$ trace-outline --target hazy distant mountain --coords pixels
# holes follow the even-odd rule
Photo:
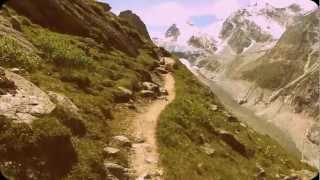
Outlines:
[[[275,41],[279,39],[288,26],[292,24],[306,12],[303,8],[296,4],[293,4],[285,8],[277,8],[267,3],[256,3],[239,10],[220,22],[221,25],[214,26],[216,32],[220,32],[217,34],[213,34],[212,29],[206,28],[205,29],[196,27],[191,22],[179,22],[178,24],[174,24],[165,32],[163,37],[154,38],[155,43],[166,48],[168,51],[189,52],[197,52],[202,51],[210,54],[219,53],[227,49],[232,49],[229,53],[240,54],[252,46],[257,43],[267,43]]]

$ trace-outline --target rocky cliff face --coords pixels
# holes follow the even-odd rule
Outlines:
[[[269,4],[255,4],[243,9],[239,10],[229,17],[224,21],[223,26],[220,33],[220,37],[223,41],[227,41],[227,44],[238,54],[242,53],[245,49],[252,45],[256,43],[261,43],[279,39],[283,32],[285,31],[286,27],[293,23],[298,17],[302,15],[303,11],[298,5],[294,4],[286,8],[276,8]]]
[[[128,21],[145,39],[150,40],[152,40],[151,39],[146,26],[138,16],[131,11],[129,10],[125,11],[124,11],[119,14],[119,17],[124,19]]]
[[[296,112],[308,111],[315,116],[318,114],[318,103],[319,93],[318,89],[319,73],[319,63],[320,53],[319,49],[320,45],[319,37],[320,31],[319,32],[320,11],[318,10],[300,19],[297,24],[293,25],[285,32],[276,45],[272,49],[259,59],[257,60],[260,64],[252,70],[248,70],[243,76],[257,83],[259,87],[275,90],[275,95],[270,99],[273,100],[281,96],[287,96],[295,107]],[[253,75],[256,74],[260,73],[260,75]]]
[[[93,38],[97,41],[105,44],[109,48],[113,47],[122,51],[124,51],[130,55],[135,56],[138,54],[137,49],[141,48],[144,44],[143,41],[136,31],[131,31],[128,29],[121,28],[123,21],[118,20],[116,16],[109,11],[110,9],[109,5],[101,3],[96,3],[92,1],[81,1],[61,0],[47,1],[37,0],[32,2],[28,0],[26,1],[12,0],[7,4],[11,7],[18,12],[18,13],[27,17],[34,22],[42,26],[57,32],[64,33]],[[46,11],[50,8],[50,12]]]

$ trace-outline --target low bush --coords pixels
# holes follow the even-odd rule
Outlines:
[[[6,67],[17,67],[25,69],[30,71],[36,69],[42,61],[41,59],[36,53],[32,52],[24,47],[20,44],[14,39],[6,36],[2,36],[1,38],[0,36],[0,65]]]

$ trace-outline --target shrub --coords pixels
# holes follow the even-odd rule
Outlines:
[[[65,82],[69,82],[74,83],[80,88],[83,90],[85,90],[90,87],[92,83],[91,82],[90,78],[85,74],[72,72],[73,71],[69,71],[62,73],[62,74],[60,79]]]
[[[71,135],[70,131],[53,118],[42,118],[33,122],[31,127],[30,125],[23,123],[13,123],[12,121],[1,116],[0,121],[0,166],[3,166],[7,162],[11,162],[10,166],[5,166],[4,171],[8,176],[13,175],[19,179],[30,179],[34,178],[39,179],[48,179],[49,177],[53,177],[53,179],[59,179],[70,171],[72,166],[77,160],[77,155],[74,150],[71,140]]]
[[[23,68],[27,70],[33,70],[37,67],[38,67],[41,62],[41,58],[36,54],[25,48],[14,39],[6,36],[2,36],[4,37],[0,37],[0,64],[1,66],[10,67],[18,67],[16,66]]]
[[[84,50],[80,48],[81,43],[73,38],[67,35],[63,35],[51,32],[47,30],[43,29],[25,29],[26,33],[33,44],[44,52],[46,57],[57,66],[65,68],[84,67],[88,65],[88,64],[92,62],[92,58],[88,56]]]

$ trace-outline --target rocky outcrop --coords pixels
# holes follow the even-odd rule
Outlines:
[[[258,3],[239,10],[234,13],[224,21],[222,28],[220,32],[220,37],[223,41],[227,41],[228,45],[232,48],[232,50],[238,54],[243,53],[247,48],[256,43],[266,43],[279,38],[288,26],[292,24],[302,15],[303,10],[298,5],[294,5],[284,8],[277,8],[267,3],[263,4],[264,2]]]
[[[220,128],[217,132],[218,136],[226,143],[235,151],[247,158],[249,158],[253,157],[254,153],[254,152],[246,147],[245,144],[241,143],[236,136],[229,132],[224,130],[220,130]]]
[[[117,23],[120,21],[111,20],[119,18],[110,12],[105,10],[110,10],[107,5],[102,6],[101,3],[97,3],[94,1],[85,0],[87,1],[59,0],[46,1],[40,0],[29,0],[24,1],[16,0],[12,0],[7,4],[20,14],[30,18],[33,22],[42,26],[58,32],[81,36],[90,37],[99,42],[103,42],[107,48],[113,47],[130,55],[135,56],[138,54],[138,49],[143,47],[143,42],[139,34],[132,31],[128,31],[124,28],[120,28],[125,25]],[[131,28],[129,25],[127,29]]]
[[[86,133],[86,129],[83,118],[79,111],[80,111],[78,108],[69,98],[62,94],[50,91],[49,90],[48,94],[52,102],[56,104],[56,108],[54,114],[59,117],[60,122],[72,130],[73,133],[77,135],[83,135]]]
[[[125,103],[130,101],[130,100],[133,96],[133,92],[130,90],[124,87],[120,87],[122,86],[118,87],[117,92],[115,95],[115,101],[118,103]]]
[[[231,48],[238,54],[243,53],[244,49],[249,47],[252,43],[257,42],[265,42],[272,39],[272,36],[266,32],[263,31],[258,25],[247,19],[243,18],[245,16],[249,16],[245,14],[250,12],[245,10],[241,11],[239,11],[234,15],[230,17],[223,23],[223,27],[221,32],[220,33],[221,38],[226,40],[227,39],[228,39],[228,43]]]
[[[317,116],[318,112],[318,103],[319,93],[318,89],[319,77],[319,68],[320,64],[319,59],[320,52],[318,48],[320,44],[319,37],[320,12],[319,9],[304,17],[293,26],[286,31],[275,46],[263,56],[257,60],[258,65],[244,73],[244,78],[254,82],[261,88],[270,89],[274,91],[272,95],[268,98],[270,103],[276,100],[280,97],[286,97],[286,102],[291,105],[296,113],[306,112],[312,116]],[[257,74],[264,74],[262,76]]]
[[[117,145],[118,146],[131,147],[132,143],[130,139],[125,136],[121,135],[117,136],[114,136],[113,139],[113,143]]]
[[[50,99],[48,95],[36,86],[22,77],[14,73],[5,70],[5,77],[12,83],[13,82],[16,87],[16,94],[6,94],[0,96],[0,115],[4,115],[8,118],[21,122],[31,123],[37,116],[42,115],[50,114],[54,110],[56,106]]]
[[[12,94],[12,95],[16,94],[16,90],[17,88],[14,82],[8,79],[6,76],[4,69],[0,68],[0,95]]]
[[[315,124],[309,129],[309,130],[307,134],[307,139],[308,137],[309,141],[316,145],[320,146],[320,122],[319,122]]]
[[[118,164],[110,162],[105,162],[104,165],[106,170],[111,173],[111,174],[119,179],[125,180],[129,179],[128,173],[128,169]]]
[[[135,28],[144,38],[151,41],[151,39],[146,26],[140,18],[140,17],[131,11],[129,10],[128,10],[120,13],[119,16],[120,18],[124,19],[129,22],[129,24]]]
[[[215,40],[212,38],[200,36],[196,36],[194,35],[188,40],[188,44],[193,47],[200,49],[202,49],[208,52],[209,53],[213,53],[217,50]]]

